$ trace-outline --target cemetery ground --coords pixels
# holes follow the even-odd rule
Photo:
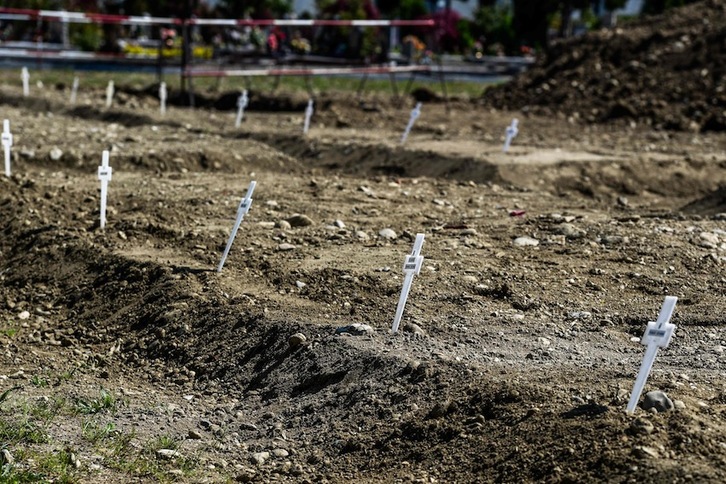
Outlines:
[[[14,137],[12,177],[0,179],[0,444],[3,482],[109,482],[584,482],[723,482],[726,478],[726,336],[726,198],[722,187],[726,165],[726,135],[657,131],[633,123],[579,124],[562,116],[540,117],[492,110],[465,96],[454,96],[448,113],[443,102],[426,102],[405,146],[398,144],[414,100],[398,105],[382,94],[366,94],[361,104],[349,94],[319,94],[309,134],[301,136],[306,94],[253,92],[241,128],[234,129],[234,111],[172,107],[162,118],[155,98],[119,89],[113,108],[104,109],[105,89],[83,90],[71,107],[68,87],[36,89],[25,99],[19,86],[4,85],[0,93],[2,117],[10,119]],[[655,320],[665,295],[677,295],[675,339],[659,355],[644,391],[664,390],[677,407],[667,412],[624,411],[645,348],[639,342],[648,321]],[[425,233],[423,270],[414,279],[399,334],[389,334],[403,280],[402,265],[417,233]],[[215,271],[249,181],[257,180],[253,201],[221,274]],[[111,149],[107,226],[100,230],[98,169],[102,150]],[[505,128],[516,115],[520,129],[508,155],[501,152]]]

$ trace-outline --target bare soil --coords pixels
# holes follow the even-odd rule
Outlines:
[[[81,92],[78,107],[67,105],[68,90],[37,90],[26,100],[16,87],[3,86],[0,101],[14,133],[13,177],[0,179],[0,392],[18,386],[0,406],[0,421],[9,426],[25,409],[60,401],[54,419],[28,418],[45,432],[45,439],[13,438],[0,443],[16,460],[5,472],[35,472],[39,480],[58,480],[58,473],[41,466],[43,454],[73,453],[62,479],[79,482],[224,481],[295,482],[723,482],[726,478],[726,361],[724,357],[726,315],[726,135],[716,133],[669,132],[638,125],[589,125],[481,107],[465,99],[425,104],[405,147],[398,143],[412,105],[397,106],[384,97],[369,96],[363,104],[342,95],[321,95],[309,135],[302,136],[304,97],[280,94],[283,111],[257,103],[254,92],[241,129],[233,129],[234,112],[173,108],[163,118],[154,99],[121,93],[111,109],[103,108],[104,92]],[[645,349],[638,343],[648,321],[655,319],[665,295],[679,296],[674,342],[660,353],[645,391],[662,390],[680,404],[670,412],[625,414],[625,405]],[[414,280],[399,334],[389,333],[402,285],[402,265],[417,233],[425,233],[423,270]],[[259,183],[223,272],[215,272],[241,199],[251,179]],[[103,149],[111,149],[108,226],[100,230],[98,167]],[[89,415],[78,411],[80,403],[98,398],[101,387],[116,397],[116,402]],[[501,153],[504,130],[514,116],[520,118],[520,132],[508,154]],[[336,329],[356,323],[370,325],[373,331],[360,335],[336,334]],[[112,424],[112,432],[92,440],[82,428]],[[304,214],[313,223],[299,227],[280,222]],[[166,458],[156,452],[170,441],[178,453]],[[516,246],[515,238],[536,238],[538,246]],[[296,332],[306,336],[302,345],[289,344]],[[397,234],[394,240],[378,236],[387,227]]]

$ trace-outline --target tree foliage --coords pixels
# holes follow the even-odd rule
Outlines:
[[[690,3],[693,3],[697,0],[645,0],[643,8],[643,14],[656,14],[664,12],[666,10],[671,8],[683,6]]]

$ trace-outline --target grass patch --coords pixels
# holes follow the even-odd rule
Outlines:
[[[48,386],[48,380],[45,378],[38,375],[34,375],[30,380],[31,384],[37,387],[43,388]]]
[[[82,414],[96,414],[103,411],[109,411],[114,412],[117,410],[118,402],[115,396],[110,392],[102,388],[101,387],[99,397],[95,398],[77,398],[75,404],[76,412]]]
[[[9,338],[13,338],[18,332],[20,328],[12,327],[8,327],[4,328],[0,328],[0,335],[3,335]]]
[[[116,431],[115,423],[109,422],[104,425],[94,420],[85,420],[82,425],[82,434],[85,439],[92,443],[97,443],[103,440],[105,440],[113,436]]]
[[[26,416],[21,417],[15,416],[0,416],[0,442],[6,445],[29,444],[40,444],[49,442],[49,437],[45,429],[37,423],[33,421]]]

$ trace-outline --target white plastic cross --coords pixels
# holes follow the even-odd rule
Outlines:
[[[75,104],[76,102],[78,86],[79,86],[79,79],[76,75],[73,80],[72,87],[70,101],[71,104]]]
[[[25,97],[29,96],[29,77],[30,79],[29,73],[27,67],[23,67],[21,71],[21,78],[23,86],[23,94]]]
[[[311,118],[314,112],[314,106],[313,108],[314,103],[312,99],[310,99],[306,108],[305,113],[305,117],[303,133],[307,135],[309,129],[310,123]]]
[[[677,297],[671,296],[667,296],[663,304],[659,315],[657,321],[648,323],[645,333],[641,341],[647,348],[627,406],[627,413],[632,414],[634,412],[650,372],[659,348],[666,348],[670,342],[674,332],[677,326],[669,322],[675,308]]]
[[[245,196],[241,201],[238,208],[236,220],[232,231],[229,238],[221,260],[217,269],[217,272],[221,272],[239,228],[244,217],[248,213],[253,199],[251,198],[256,185],[256,181],[251,181]]]
[[[420,254],[424,239],[424,234],[417,234],[411,254],[406,257],[403,266],[403,271],[405,276],[402,290],[398,304],[391,331],[395,334],[398,330],[412,282],[413,276],[419,274],[424,258]]]
[[[412,111],[411,110],[410,118],[402,136],[401,141],[401,145],[405,144],[408,136],[416,120],[420,115],[422,103],[418,102]]]
[[[10,127],[9,120],[5,119],[3,122],[3,131],[1,136],[1,140],[4,151],[5,169],[5,173],[7,177],[11,177],[10,154],[10,150],[12,146],[13,142],[13,137],[10,131]]]
[[[168,93],[167,92],[167,87],[165,82],[161,82],[160,85],[159,89],[160,107],[160,111],[161,115],[165,115],[166,113],[166,106]]]
[[[506,153],[508,152],[510,145],[513,139],[517,136],[518,132],[518,119],[514,118],[511,123],[511,124],[506,130],[506,137],[505,142],[503,148],[503,152]]]
[[[237,101],[237,105],[238,109],[235,122],[235,127],[238,128],[240,127],[244,114],[244,111],[248,104],[248,94],[247,90],[243,90],[242,94],[240,96]]]
[[[98,178],[101,182],[100,228],[104,229],[106,222],[107,189],[108,183],[112,178],[112,167],[109,166],[109,150],[104,150],[102,154],[102,165],[98,167]]]
[[[112,79],[107,86],[106,95],[106,108],[110,108],[112,104],[114,93],[114,82]]]

